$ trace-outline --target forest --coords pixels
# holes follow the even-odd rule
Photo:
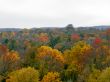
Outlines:
[[[63,28],[37,28],[29,29],[2,31],[0,33],[0,82],[110,82],[110,28],[103,29],[82,27],[76,28],[75,28],[71,25],[69,25]]]

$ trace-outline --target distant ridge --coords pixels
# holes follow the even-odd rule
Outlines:
[[[71,28],[72,30],[72,28],[76,29],[81,28],[93,28],[101,30],[105,30],[109,28],[110,28],[110,26],[109,25],[105,25],[95,26],[89,26],[85,27],[87,26],[83,27],[84,26],[79,27],[75,27],[71,24],[66,25],[68,26],[62,27],[44,27],[38,28],[36,27],[30,28],[31,30],[38,29],[50,29],[59,28],[57,29],[64,28]],[[0,32],[8,32],[15,31],[13,32],[23,31],[21,30],[25,29],[24,27],[23,29],[21,28],[0,28]],[[26,28],[26,29],[27,29],[28,28]]]
[[[110,26],[103,25],[101,26],[94,26],[94,28],[101,29],[106,29],[110,28]]]
[[[0,28],[0,32],[8,32],[12,31],[17,32],[23,30],[19,28]]]

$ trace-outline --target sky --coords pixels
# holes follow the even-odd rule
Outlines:
[[[75,27],[82,26],[86,26],[103,25],[110,25],[110,9],[109,11],[110,5],[110,0],[0,0],[0,28],[24,28],[41,27],[61,27],[65,26],[69,24],[73,24]]]

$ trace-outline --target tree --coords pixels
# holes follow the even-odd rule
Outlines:
[[[69,35],[71,35],[75,30],[74,26],[72,24],[68,24],[65,29],[66,29],[66,33]]]
[[[109,27],[106,31],[106,35],[107,43],[110,49],[110,29]]]
[[[15,68],[17,67],[15,66],[17,63],[17,62],[20,58],[18,52],[14,51],[9,51],[11,52],[7,52],[7,53],[2,55],[0,59],[0,73],[2,74],[3,73],[7,73],[5,72],[10,71],[14,69]]]
[[[93,41],[93,45],[96,46],[100,46],[102,43],[102,39],[98,37],[94,39],[96,40]]]
[[[95,67],[101,70],[105,68],[110,66],[110,51],[109,47],[105,45],[101,45],[100,47],[94,48],[94,52],[93,50],[94,53],[92,59],[93,57],[93,63],[97,66]]]
[[[1,75],[0,76],[0,82],[4,82],[3,79],[4,81],[5,77]]]
[[[60,79],[60,74],[57,72],[48,72],[47,75],[45,75],[41,81],[42,82],[62,82]]]
[[[33,68],[29,67],[27,68],[22,68],[22,69],[11,72],[8,76],[8,80],[7,78],[6,82],[39,82],[39,75],[38,71]]]
[[[50,48],[52,47],[45,46],[41,46],[41,47],[37,49],[36,59],[38,60],[40,67],[39,66],[41,77],[46,73],[49,71],[61,71],[61,70],[63,67],[64,63],[64,59],[61,52],[55,49]]]
[[[8,41],[8,45],[7,43],[9,50],[16,50],[17,49],[17,45],[16,42],[17,44],[16,40],[13,39],[13,41],[12,39],[9,43]]]
[[[99,81],[98,80],[98,79],[101,73],[101,71],[97,69],[93,69],[92,72],[88,75],[89,76],[85,78],[87,79],[86,82],[101,82]],[[105,81],[104,80],[104,82],[105,82]]]
[[[0,55],[7,53],[9,49],[8,49],[6,45],[1,45],[0,43]]]
[[[42,43],[48,43],[49,41],[49,39],[47,33],[40,33],[38,37],[38,41]]]
[[[72,34],[71,37],[72,40],[75,41],[79,40],[80,38],[81,37],[77,34]]]
[[[72,82],[76,82],[76,81],[78,77],[78,72],[77,67],[73,64],[72,64],[68,66],[67,69],[64,70],[61,75],[62,76],[62,80],[66,82],[70,81],[71,79]]]
[[[106,68],[106,69],[102,71],[101,75],[98,77],[98,81],[96,82],[110,82],[110,67]]]
[[[27,48],[25,52],[23,63],[23,66],[29,66],[36,67],[37,63],[35,59],[36,57],[36,55],[37,47],[29,47],[31,48]]]
[[[53,49],[55,45],[60,42],[60,37],[53,37],[50,33],[50,40],[49,44]]]
[[[76,65],[78,68],[82,68],[83,66],[83,64],[84,66],[86,62],[87,64],[88,59],[91,54],[91,51],[92,47],[90,45],[83,41],[80,41],[76,43],[75,44],[71,49],[72,50],[68,50],[64,51],[64,57],[67,64],[71,64],[71,63]]]
[[[66,68],[64,72],[66,73],[62,75],[66,75],[64,76],[66,81],[70,80],[70,81],[74,82],[75,81],[76,82],[79,78],[78,77],[80,73],[81,75],[83,71],[87,64],[89,64],[90,59],[89,59],[91,55],[92,47],[90,45],[83,41],[78,41],[80,42],[75,43],[73,47],[69,50],[64,51],[64,57],[66,65]]]

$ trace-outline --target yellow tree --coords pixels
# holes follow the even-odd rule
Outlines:
[[[8,80],[7,78],[6,82],[39,82],[39,75],[38,71],[33,68],[29,67],[27,68],[22,68],[22,69],[11,72],[8,76]]]
[[[74,64],[79,68],[81,69],[85,63],[86,63],[91,52],[92,48],[90,45],[83,41],[80,41],[78,42],[69,50],[64,51],[64,57],[67,64]]]
[[[47,75],[45,75],[41,81],[42,82],[62,82],[60,79],[60,74],[57,72],[48,72]]]
[[[110,67],[109,67],[105,69],[104,69],[100,75],[99,76],[97,80],[97,82],[110,82]]]
[[[101,71],[97,69],[93,69],[91,73],[86,77],[86,82],[101,82],[99,81],[98,80],[98,79],[101,73]]]
[[[61,52],[55,49],[50,48],[52,47],[45,46],[41,46],[41,47],[37,49],[36,59],[38,60],[40,65],[40,68],[41,72],[40,70],[41,74],[45,73],[44,74],[48,72],[49,71],[61,71],[61,70],[63,67],[64,63],[64,59]],[[43,76],[42,74],[41,76]]]
[[[64,52],[64,56],[66,65],[66,69],[64,70],[64,74],[62,74],[65,79],[63,80],[75,82],[80,79],[77,78],[79,77],[78,74],[82,74],[82,70],[83,71],[85,66],[90,63],[87,61],[91,61],[89,59],[91,55],[90,56],[92,49],[92,47],[90,45],[83,41],[78,41],[80,42],[75,43],[73,47],[69,50],[65,50]]]

